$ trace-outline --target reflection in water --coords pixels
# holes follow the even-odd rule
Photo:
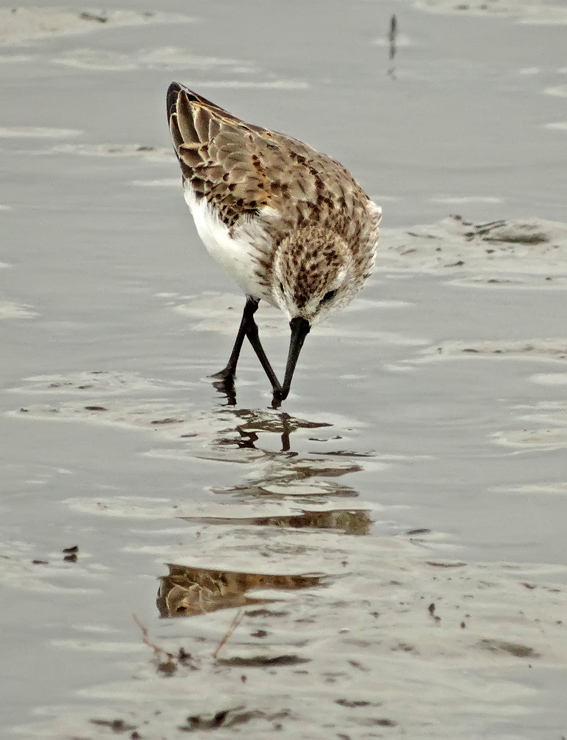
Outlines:
[[[244,524],[299,529],[305,528],[328,529],[338,530],[350,535],[367,535],[373,523],[366,510],[328,510],[326,511],[304,511],[300,514],[262,517],[199,517],[198,521],[215,524]],[[190,517],[180,517],[188,521],[194,521],[198,518]]]
[[[352,487],[340,482],[322,479],[336,478],[344,475],[362,470],[361,466],[355,463],[338,460],[315,460],[308,458],[277,459],[263,469],[261,477],[232,487],[214,488],[213,492],[223,494],[236,494],[242,497],[263,497],[267,496],[278,499],[294,496],[308,497],[313,496],[354,497],[358,496],[358,492]]]
[[[333,424],[326,422],[314,422],[267,410],[225,408],[212,417],[208,430],[202,429],[197,435],[181,435],[188,439],[188,453],[197,457],[227,462],[254,463],[254,475],[243,483],[232,486],[211,489],[216,493],[236,494],[242,497],[268,496],[278,498],[293,496],[323,496],[354,497],[358,495],[355,489],[334,479],[362,470],[359,457],[373,457],[373,453],[359,453],[348,450],[335,450],[329,454],[317,451],[314,457],[299,457],[298,453],[290,450],[290,437],[296,430],[332,428]],[[281,451],[266,449],[262,444],[261,439],[275,434],[281,437]],[[333,435],[332,440],[341,440],[341,435]]]
[[[226,406],[231,407],[236,406],[237,401],[236,397],[236,393],[234,384],[230,384],[224,380],[215,380],[212,384],[218,393],[226,399]]]
[[[254,462],[263,462],[257,475],[243,483],[233,486],[212,489],[215,493],[236,494],[242,497],[268,496],[275,498],[294,496],[325,496],[354,497],[358,495],[357,491],[348,485],[332,480],[362,470],[360,463],[347,459],[357,453],[347,452],[334,452],[332,457],[300,457],[297,452],[290,451],[290,434],[299,429],[319,429],[333,426],[326,422],[313,422],[292,417],[285,413],[277,414],[255,410],[231,410],[238,422],[230,431],[226,429],[216,437],[212,444],[220,450],[237,447],[239,451],[245,449],[251,454],[255,453]],[[256,447],[260,433],[280,433],[282,442],[282,451],[277,453]]]
[[[220,437],[216,442],[220,445],[236,445],[240,448],[249,448],[256,449],[255,444],[258,440],[258,433],[266,432],[279,434],[281,438],[281,452],[290,452],[290,435],[298,429],[315,429],[333,426],[325,422],[313,422],[292,417],[284,412],[276,414],[250,409],[230,409],[237,422],[229,437]],[[238,434],[239,438],[234,436],[234,431]]]
[[[315,511],[303,507],[298,512],[273,516],[229,517],[182,517],[188,521],[231,524],[235,523],[294,529],[305,528],[332,530],[354,535],[368,534],[372,523],[367,511],[338,507],[321,511],[321,496],[357,497],[359,492],[338,480],[347,474],[362,471],[361,461],[349,459],[351,453],[336,453],[331,456],[302,456],[290,451],[290,435],[298,429],[312,430],[333,427],[330,423],[301,420],[282,413],[226,407],[215,415],[216,426],[209,425],[205,438],[186,437],[192,454],[213,459],[253,463],[253,476],[235,485],[212,489],[213,492],[242,497],[269,497],[273,500],[299,496],[304,505],[313,500]],[[312,588],[321,585],[323,575],[277,575],[224,571],[169,564],[169,574],[162,577],[157,599],[157,607],[162,617],[193,616],[222,609],[269,603],[274,598],[259,598],[256,589],[281,589],[290,590]],[[281,436],[281,452],[265,449],[259,440],[267,434]],[[341,437],[335,434],[332,438],[334,445]]]
[[[264,589],[293,590],[317,587],[323,583],[324,575],[279,575],[246,573],[216,570],[172,564],[168,564],[169,574],[160,578],[161,582],[156,602],[161,617],[183,617],[194,616],[222,609],[267,603],[272,600],[246,596],[246,592],[253,589]]]

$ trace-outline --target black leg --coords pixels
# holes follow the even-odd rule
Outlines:
[[[243,312],[241,321],[232,351],[228,362],[225,368],[219,372],[214,374],[212,377],[221,379],[228,385],[234,385],[235,372],[243,342],[246,335],[248,321],[252,317],[258,306],[258,301],[248,296],[246,302]]]
[[[281,390],[281,386],[262,347],[259,337],[258,328],[252,314],[246,329],[246,334],[272,386],[273,392],[278,392]],[[257,307],[257,302],[254,311],[254,313]]]
[[[258,328],[254,319],[254,315],[258,307],[259,301],[251,296],[247,298],[238,332],[227,366],[221,371],[213,376],[224,381],[225,385],[232,386],[234,382],[235,372],[245,335],[247,336],[271,384],[274,391],[281,391],[281,386],[262,347],[259,337]]]

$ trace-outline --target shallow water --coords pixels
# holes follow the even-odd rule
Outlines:
[[[3,669],[1,727],[4,736],[170,738],[213,728],[219,736],[338,738],[395,737],[560,739],[567,729],[566,547],[567,347],[564,324],[567,265],[564,26],[557,6],[517,1],[458,11],[442,2],[412,3],[212,4],[163,2],[159,14],[132,0],[119,16],[23,13],[1,17],[0,77],[4,95],[0,126],[1,330],[2,336],[0,566]],[[381,255],[375,275],[351,309],[309,335],[288,402],[272,411],[267,381],[249,350],[242,356],[235,406],[206,378],[226,361],[243,300],[210,260],[195,233],[182,196],[165,123],[163,94],[172,78],[188,84],[238,115],[302,138],[345,163],[385,211]],[[288,329],[278,313],[265,308],[258,319],[268,356],[283,366]],[[396,55],[389,61],[387,36],[392,12],[397,14]]]

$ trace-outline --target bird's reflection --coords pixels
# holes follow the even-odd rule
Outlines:
[[[359,495],[357,490],[341,480],[345,475],[363,470],[363,461],[355,453],[337,448],[341,436],[335,428],[331,436],[325,432],[310,440],[315,444],[328,441],[333,444],[333,453],[323,454],[319,445],[316,453],[291,451],[291,435],[300,430],[318,430],[335,426],[325,421],[309,421],[271,410],[257,410],[225,407],[210,414],[196,415],[194,428],[184,428],[188,452],[196,457],[250,464],[245,480],[236,484],[210,488],[211,492],[238,499],[238,516],[208,516],[182,517],[187,521],[229,525],[231,533],[233,527],[303,529],[332,530],[338,535],[367,535],[372,525],[368,510],[332,504],[328,498],[354,498]],[[258,589],[278,589],[293,590],[310,588],[322,585],[324,577],[316,574],[280,575],[228,571],[171,564],[167,575],[162,576],[156,604],[162,617],[192,616],[221,609],[260,604],[275,600],[272,593],[263,598],[256,593]],[[259,497],[282,502],[281,514],[262,516],[255,505],[252,517],[243,516],[242,507],[251,499],[257,504]],[[281,448],[278,452],[268,449],[275,435],[281,440]],[[228,501],[223,510],[230,513],[231,505]],[[349,422],[345,426],[348,438]]]
[[[241,499],[265,497],[277,500],[294,498],[303,502],[315,503],[323,497],[355,498],[359,495],[355,488],[337,479],[347,474],[362,471],[361,465],[350,460],[332,459],[315,459],[296,455],[291,457],[276,457],[260,468],[259,474],[233,486],[215,487],[211,489],[214,493],[236,495]]]
[[[223,398],[225,402],[224,406],[229,407],[233,407],[237,405],[237,398],[234,380],[228,380],[223,379],[219,380],[214,380],[212,385]],[[281,407],[281,400],[276,396],[274,396],[270,405],[270,408],[277,410]]]
[[[188,521],[200,521],[205,523],[218,524],[253,525],[297,529],[329,529],[352,535],[364,535],[368,534],[372,525],[372,521],[367,511],[361,510],[332,509],[322,511],[304,510],[300,513],[279,516],[255,517],[179,517]]]
[[[234,409],[230,410],[236,423],[232,429],[227,430],[227,435],[220,434],[215,441],[219,446],[234,445],[240,448],[257,449],[255,443],[259,441],[259,433],[272,433],[279,434],[281,439],[281,452],[297,453],[291,452],[291,436],[297,429],[315,429],[333,426],[326,422],[314,422],[293,417],[284,412],[277,413],[251,409]]]
[[[236,406],[237,401],[236,396],[236,392],[234,382],[228,382],[223,379],[219,380],[213,380],[212,385],[216,390],[225,400],[225,406],[231,407]]]
[[[210,489],[216,493],[229,493],[241,496],[269,495],[273,497],[290,496],[326,496],[355,497],[359,492],[337,479],[347,474],[362,471],[362,458],[373,457],[372,453],[360,453],[334,447],[332,452],[326,453],[321,451],[320,444],[316,451],[302,454],[292,449],[292,435],[298,431],[309,430],[329,429],[335,426],[327,421],[312,421],[291,416],[286,413],[255,409],[226,408],[195,417],[195,422],[183,424],[183,433],[178,436],[187,445],[185,454],[204,459],[247,464],[253,466],[245,481],[234,486]],[[269,448],[275,436],[280,438],[280,449],[276,451]],[[342,435],[335,434],[328,439],[335,445]],[[310,438],[315,443],[326,442],[325,438]]]
[[[247,595],[247,591],[261,589],[284,590],[294,590],[312,588],[322,585],[325,576],[312,574],[280,575],[235,572],[193,567],[168,563],[169,573],[161,577],[156,604],[162,617],[187,617],[229,608],[270,603],[273,599],[260,598]]]

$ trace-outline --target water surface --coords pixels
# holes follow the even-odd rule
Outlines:
[[[47,3],[2,17],[0,168],[2,384],[1,402],[2,476],[0,571],[4,668],[2,726],[5,736],[170,738],[208,729],[224,736],[311,738],[429,737],[559,740],[566,728],[566,552],[567,340],[563,322],[567,266],[564,25],[559,10],[528,2],[458,10],[443,3],[193,3],[187,7],[169,0],[157,8],[130,0],[119,14],[53,13]],[[183,199],[165,122],[164,93],[173,78],[189,85],[238,115],[303,139],[345,163],[385,212],[379,268],[352,308],[308,336],[289,401],[272,411],[268,384],[251,351],[243,352],[235,405],[206,377],[225,363],[244,301],[200,245]],[[258,313],[264,343],[275,367],[283,367],[288,331],[282,316],[267,308]],[[397,16],[396,54],[389,59],[391,15]]]

